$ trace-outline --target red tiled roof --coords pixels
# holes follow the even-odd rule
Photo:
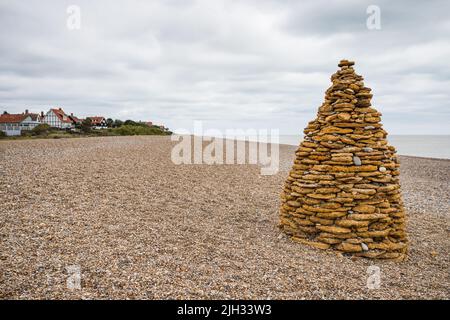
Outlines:
[[[82,119],[72,115],[70,115],[69,118],[75,123],[80,123],[84,120]]]
[[[27,115],[30,116],[33,121],[38,121],[38,120],[40,116],[41,115],[33,113],[29,113],[25,115]]]
[[[51,109],[57,116],[60,120],[60,121],[68,123],[72,123],[72,120],[66,115],[62,109]],[[64,121],[64,117],[65,115],[66,119]]]
[[[0,123],[19,123],[23,121],[28,115],[22,114],[1,114],[0,117]]]
[[[91,124],[93,125],[100,124],[105,118],[101,116],[95,116],[93,117],[89,117],[87,118],[91,119]]]

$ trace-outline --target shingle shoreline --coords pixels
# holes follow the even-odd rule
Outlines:
[[[410,237],[410,253],[408,259],[401,263],[379,261],[353,260],[290,242],[277,228],[279,196],[286,173],[292,162],[295,146],[280,145],[280,172],[272,176],[261,176],[258,165],[174,165],[170,159],[171,146],[170,137],[136,136],[46,140],[1,141],[0,150],[0,298],[39,299],[106,298],[251,298],[298,299],[302,298],[387,299],[449,298],[449,281],[448,277],[450,161],[401,156],[401,182],[406,209],[408,213],[407,229]],[[373,264],[381,268],[381,284],[379,289],[367,289],[367,268]],[[73,266],[78,266],[81,273],[81,289],[68,289],[67,284]]]

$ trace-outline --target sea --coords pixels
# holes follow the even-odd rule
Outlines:
[[[398,155],[404,155],[422,157],[445,159],[450,159],[450,135],[388,135],[387,139],[389,144],[395,147]],[[303,136],[297,135],[280,135],[279,140],[280,144],[296,145],[297,146],[303,138]]]
[[[388,144],[396,147],[397,154],[401,155],[442,159],[450,159],[450,135],[387,135]],[[303,136],[297,135],[279,135],[279,139],[278,143],[282,144],[298,146],[303,139]],[[240,140],[270,142],[275,142],[268,136],[256,137],[238,136],[234,139]]]

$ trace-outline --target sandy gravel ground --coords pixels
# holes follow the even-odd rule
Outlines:
[[[449,261],[450,161],[402,157],[401,178],[404,198],[409,220],[410,256],[404,263],[385,261],[355,260],[314,249],[289,241],[277,228],[280,190],[291,164],[295,147],[281,146],[281,171],[275,176],[261,176],[258,165],[175,165],[170,161],[171,143],[169,137],[106,137],[52,140],[0,141],[0,298],[39,299],[171,298],[336,299],[397,299],[450,299]],[[368,266],[379,266],[381,273],[379,289],[368,289]],[[81,269],[81,288],[77,288],[72,267]],[[75,284],[75,288],[68,288],[67,282]]]

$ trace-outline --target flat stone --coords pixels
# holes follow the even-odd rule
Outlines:
[[[344,252],[361,252],[362,250],[361,246],[358,244],[353,244],[344,242],[340,244],[335,248]]]
[[[359,220],[377,220],[386,218],[389,216],[386,214],[351,214],[348,216],[350,219]]]
[[[288,201],[287,204],[292,207],[300,207],[301,205],[302,204],[296,201]]]
[[[338,188],[334,188],[330,187],[332,188],[320,188],[316,189],[316,192],[320,194],[335,193],[339,192],[341,190]]]
[[[338,119],[342,120],[347,121],[351,118],[351,115],[348,113],[340,113],[337,115]]]
[[[354,207],[353,206],[353,211],[362,213],[366,213],[370,214],[375,212],[376,208],[375,206],[367,205],[361,204],[363,205],[358,205]]]
[[[331,193],[325,194],[313,193],[309,193],[311,194],[307,194],[308,197],[316,199],[331,199],[336,197],[336,194]]]
[[[355,227],[359,228],[360,227],[364,227],[368,226],[369,222],[370,221],[357,220],[343,219],[345,220],[340,220],[336,221],[336,225],[341,226],[339,227],[344,227],[348,228]]]
[[[320,226],[316,226],[316,228],[322,231],[333,234],[342,234],[351,233],[351,229],[341,227],[331,226],[322,226],[318,225]]]
[[[360,166],[332,166],[330,169],[330,171],[339,172],[347,172],[372,171],[376,171],[377,167],[378,166],[370,165],[362,165]],[[325,168],[323,171],[327,171]],[[315,166],[316,167],[315,165],[313,168],[313,170]]]
[[[345,216],[346,214],[346,212],[340,212],[337,211],[333,212],[320,212],[315,215],[318,217],[328,219],[333,219]]]
[[[345,134],[353,132],[353,130],[351,129],[347,129],[335,127],[331,126],[332,127],[327,127],[321,130],[321,133],[325,134],[328,133],[334,133]]]
[[[352,66],[356,63],[354,61],[344,60],[346,59],[342,60],[341,60],[338,65],[339,67],[346,66]]]

